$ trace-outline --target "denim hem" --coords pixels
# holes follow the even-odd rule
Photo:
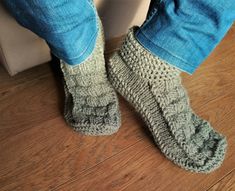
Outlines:
[[[99,30],[101,30],[99,26],[99,17],[95,7],[93,3],[92,2],[94,1],[88,1],[89,4],[93,10],[95,14],[96,24],[97,30],[95,34],[93,36],[88,44],[88,45],[84,50],[78,57],[70,58],[60,58],[63,60],[68,64],[71,65],[76,65],[80,64],[86,60],[92,53],[95,47],[96,43],[96,38],[97,40]]]
[[[54,52],[52,51],[54,50],[51,50],[54,55],[59,58],[66,62],[67,64],[72,65],[76,65],[80,64],[86,60],[92,53],[94,49],[96,44],[96,40],[98,35],[98,33],[97,31],[90,41],[87,47],[86,47],[81,55],[77,57],[72,58],[68,58],[60,56],[59,56]]]
[[[174,55],[168,51],[158,45],[154,43],[139,29],[136,33],[135,36],[136,38],[142,46],[143,46],[149,51],[156,56],[157,56],[168,63],[169,64],[191,75],[193,74],[196,69],[195,67],[194,67],[189,63],[181,58]]]

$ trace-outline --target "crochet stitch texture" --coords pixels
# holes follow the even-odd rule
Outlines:
[[[153,55],[147,50],[135,39],[134,28],[129,30],[120,50],[111,57],[108,64],[108,71],[110,81],[116,90],[128,101],[132,104],[137,111],[141,115],[152,134],[155,142],[159,147],[166,157],[181,167],[190,171],[208,173],[218,168],[221,164],[225,155],[227,143],[225,137],[214,130],[208,122],[200,118],[192,111],[186,91],[181,83],[180,71],[159,58]]]
[[[120,126],[120,115],[119,110],[118,99],[115,91],[108,80],[106,71],[105,67],[104,52],[104,38],[102,26],[100,20],[100,28],[95,47],[92,53],[87,60],[80,64],[73,66],[67,64],[61,60],[61,68],[64,75],[65,102],[64,117],[67,123],[74,128],[74,130],[86,135],[109,135],[117,132]]]

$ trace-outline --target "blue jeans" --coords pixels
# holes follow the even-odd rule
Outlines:
[[[152,0],[150,6],[146,21],[135,34],[139,42],[147,49],[155,55],[166,61],[170,64],[190,74],[192,74],[199,66],[202,62],[222,39],[235,20],[235,0],[160,0]]]
[[[221,40],[235,20],[235,0],[156,0],[152,0],[146,20],[140,28],[136,32],[136,38],[144,47],[157,56],[183,71],[192,74],[201,63],[210,53]],[[81,63],[89,56],[94,48],[97,35],[99,28],[97,24],[97,14],[93,4],[92,0],[59,0],[55,1],[41,0],[5,0],[5,3],[18,22],[22,25],[31,30],[47,41],[53,54],[72,65]]]
[[[98,31],[97,13],[92,0],[57,0],[53,1],[49,0],[5,0],[4,3],[11,13],[20,24],[32,31],[45,40],[48,44],[50,48],[52,53],[59,58],[72,65],[81,63],[90,55],[94,48]]]

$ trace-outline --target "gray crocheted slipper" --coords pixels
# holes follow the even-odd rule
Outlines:
[[[116,94],[113,88],[108,80],[105,67],[104,52],[104,39],[103,34],[102,27],[100,27],[95,48],[93,52],[86,61],[80,64],[73,66],[67,64],[61,60],[61,68],[64,75],[65,102],[64,117],[68,124],[81,133],[87,135],[109,135],[117,132],[120,126],[120,117],[118,99]]]
[[[143,118],[150,130],[156,143],[164,154],[171,160],[178,165],[188,170],[207,173],[212,171],[219,167],[224,159],[226,147],[226,139],[221,135],[213,130],[209,123],[201,119],[193,113],[189,105],[188,97],[181,83],[180,75],[180,71],[174,68],[149,52],[140,45],[134,36],[134,29],[131,29],[128,34],[119,52],[117,52],[112,56],[108,65],[108,69],[110,81],[117,91],[133,105]]]

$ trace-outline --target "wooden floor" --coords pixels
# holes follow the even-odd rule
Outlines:
[[[193,76],[183,74],[183,80],[191,98],[192,106],[198,114],[212,123],[215,129],[227,136],[229,146],[225,161],[220,169],[208,175],[192,173],[181,169],[165,158],[154,144],[150,135],[140,118],[124,100],[120,98],[122,117],[122,125],[118,133],[105,137],[89,137],[76,133],[65,124],[62,114],[63,108],[63,90],[58,73],[50,64],[45,64],[12,77],[8,76],[4,69],[0,65],[0,190],[19,191],[57,190],[66,191],[74,190],[79,191],[165,191],[235,191],[235,185],[235,76],[235,27],[233,27],[222,42]],[[109,50],[116,45],[110,44]]]

